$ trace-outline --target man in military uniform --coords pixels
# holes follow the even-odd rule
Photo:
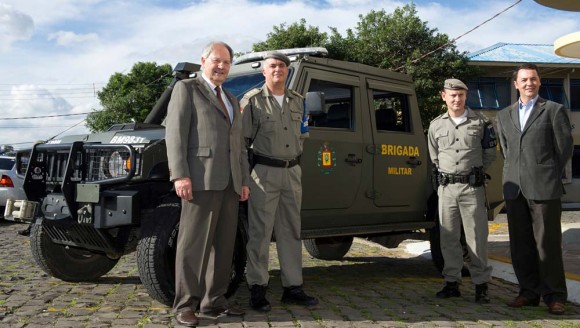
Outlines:
[[[268,267],[269,257],[269,244],[274,230],[281,271],[281,279],[284,290],[281,302],[308,306],[317,304],[318,300],[305,294],[302,288],[302,248],[300,236],[301,228],[301,219],[300,215],[302,191],[299,161],[302,151],[303,140],[309,135],[303,96],[285,87],[288,74],[289,57],[279,52],[269,52],[264,56],[265,60],[262,72],[265,77],[265,85],[261,88],[250,91],[242,98],[243,125],[247,146],[253,157],[253,169],[251,173],[250,186],[253,195],[249,200],[249,225],[247,249],[247,268],[246,279],[251,292],[250,305],[256,311],[268,311],[272,308],[265,295],[269,279]]]
[[[479,303],[490,303],[487,284],[491,277],[491,268],[487,262],[488,225],[485,202],[484,173],[496,157],[496,139],[492,124],[485,116],[466,107],[467,86],[459,79],[446,79],[441,95],[447,106],[447,112],[437,117],[431,122],[428,133],[430,158],[437,169],[438,191],[439,200],[438,205],[440,229],[440,242],[444,263],[443,274],[445,281],[445,287],[435,295],[439,298],[460,297],[459,285],[461,281],[461,272],[463,265],[463,250],[460,240],[463,228],[470,259],[469,268],[473,282],[476,286],[475,301]]]

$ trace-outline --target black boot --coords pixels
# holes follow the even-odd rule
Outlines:
[[[267,312],[271,310],[271,306],[269,302],[265,297],[266,291],[266,286],[258,285],[251,285],[250,288],[251,295],[249,303],[252,309],[258,311],[263,312]]]
[[[291,286],[289,287],[284,287],[283,295],[281,300],[283,302],[281,303],[292,304],[307,306],[312,306],[318,304],[318,300],[314,297],[309,296],[304,293],[302,286]]]
[[[460,297],[461,293],[460,295],[459,287],[457,282],[446,282],[446,284],[443,289],[436,294],[437,299],[438,298],[445,298],[456,297]]]
[[[482,283],[484,284],[478,284],[476,285],[475,296],[475,301],[476,303],[485,304],[490,303],[490,299],[488,295],[488,287],[487,283]]]

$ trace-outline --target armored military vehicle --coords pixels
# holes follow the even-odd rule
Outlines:
[[[431,240],[434,260],[440,269],[443,263],[438,242],[436,199],[430,179],[430,168],[425,137],[412,80],[409,76],[355,63],[328,59],[324,48],[282,50],[291,58],[288,86],[304,95],[309,115],[310,137],[305,143],[301,163],[303,172],[302,234],[307,251],[315,258],[333,260],[342,258],[353,244],[353,237],[361,237],[392,248],[407,238]],[[143,123],[117,124],[104,133],[63,137],[44,144],[36,144],[30,152],[19,152],[19,160],[28,159],[24,187],[29,201],[16,201],[7,212],[15,220],[31,222],[30,238],[33,258],[49,274],[65,281],[93,281],[110,271],[122,256],[136,250],[140,278],[152,297],[165,304],[172,304],[174,292],[174,263],[176,238],[179,231],[180,203],[169,181],[163,121],[174,83],[199,71],[199,65],[180,63],[174,68],[174,79]],[[237,58],[225,86],[240,98],[248,91],[263,84],[262,53],[254,53]],[[243,278],[245,265],[246,219],[246,204],[240,202],[240,218],[229,292],[233,292]],[[496,208],[502,200],[489,198],[491,208]]]

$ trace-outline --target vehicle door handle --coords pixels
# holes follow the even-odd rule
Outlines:
[[[418,159],[415,157],[411,157],[405,162],[408,164],[412,167],[416,167],[422,164],[422,162]]]
[[[355,166],[358,164],[362,163],[362,159],[356,157],[356,154],[348,154],[346,160],[345,158],[345,162],[350,163],[350,165]]]

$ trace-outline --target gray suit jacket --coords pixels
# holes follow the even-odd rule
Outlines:
[[[510,200],[517,198],[520,191],[525,198],[531,200],[547,200],[560,198],[564,192],[561,180],[564,168],[567,162],[571,158],[573,150],[573,141],[571,133],[571,124],[566,110],[562,105],[542,98],[538,98],[522,131],[520,125],[518,109],[518,101],[498,112],[497,119],[498,132],[502,153],[505,158],[503,172],[503,188],[504,198]]]
[[[242,120],[238,100],[228,91],[224,90],[234,110],[234,118],[231,124],[223,112],[213,91],[200,75],[195,78],[183,80],[176,83],[168,107],[166,122],[166,138],[167,152],[171,181],[183,177],[190,177],[192,181],[193,191],[216,190],[222,190],[227,187],[231,174],[235,191],[239,194],[243,185],[247,186],[249,181],[249,168],[246,150],[242,132]]]

